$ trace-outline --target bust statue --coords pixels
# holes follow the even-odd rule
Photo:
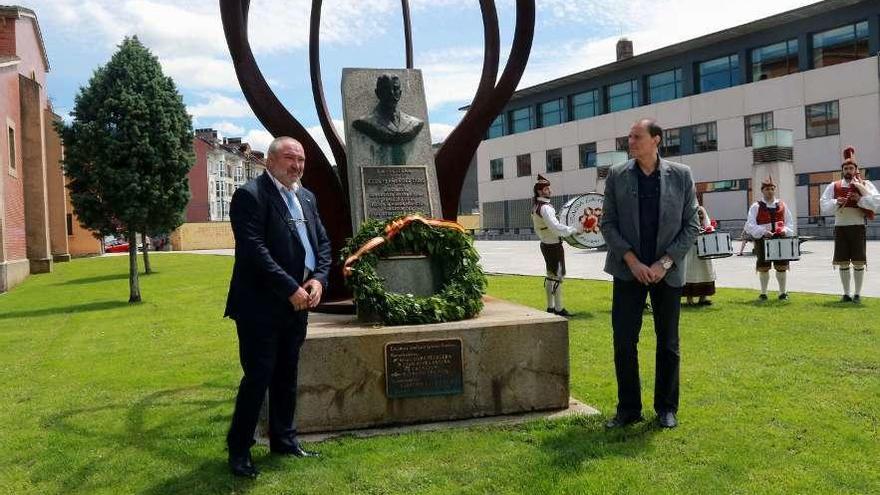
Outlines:
[[[384,74],[377,79],[375,93],[379,101],[373,111],[357,119],[353,123],[354,129],[368,136],[374,141],[383,144],[397,145],[409,142],[422,130],[424,123],[421,119],[405,113],[397,108],[402,92],[399,76]]]

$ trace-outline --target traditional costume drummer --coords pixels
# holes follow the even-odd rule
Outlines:
[[[771,262],[765,259],[764,244],[760,239],[778,237],[789,237],[795,234],[794,220],[791,212],[782,201],[776,198],[776,184],[770,176],[762,181],[761,188],[763,199],[752,204],[749,210],[745,230],[755,240],[755,249],[757,256],[756,268],[758,272],[761,288],[760,300],[766,300]],[[786,289],[786,277],[789,266],[789,261],[773,261],[772,265],[776,271],[776,277],[779,287],[779,300],[789,299]]]
[[[537,181],[533,187],[534,199],[531,214],[534,229],[540,240],[540,249],[545,261],[546,269],[545,287],[547,302],[547,312],[563,316],[570,316],[569,312],[563,307],[563,297],[562,284],[565,272],[564,249],[560,238],[583,232],[582,228],[569,227],[560,223],[557,217],[555,209],[550,203],[551,192],[549,180],[539,174]]]
[[[844,294],[841,300],[847,302],[859,302],[866,264],[866,224],[880,208],[880,196],[876,187],[870,182],[861,178],[855,156],[855,148],[849,147],[844,150],[844,160],[842,164],[842,179],[829,184],[824,191],[820,201],[822,215],[835,215],[833,264],[839,269]],[[850,265],[852,265],[852,278],[855,283],[853,295],[850,297]]]

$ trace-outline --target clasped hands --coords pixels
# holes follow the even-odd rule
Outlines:
[[[305,284],[297,289],[297,291],[288,298],[291,305],[298,311],[315,308],[320,302],[322,296],[323,286],[317,279],[309,279]]]
[[[650,267],[641,262],[632,251],[628,251],[624,258],[630,270],[638,282],[644,285],[649,285],[660,282],[666,275],[667,271],[659,260],[651,265]]]

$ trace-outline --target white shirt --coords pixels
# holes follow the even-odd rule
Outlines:
[[[300,202],[296,194],[297,191],[300,186],[298,182],[294,182],[290,188],[288,188],[271,174],[267,169],[266,171],[269,176],[277,188],[286,205],[290,208],[291,206],[288,201],[288,196],[285,191],[292,193],[292,197],[300,211],[304,211]]]
[[[765,234],[772,232],[775,228],[770,223],[757,225],[757,216],[759,208],[759,203],[755,202],[750,207],[747,220],[745,227],[746,232],[755,239],[763,238]],[[786,206],[784,217],[784,236],[793,236],[795,232],[794,220],[790,209]],[[775,208],[779,202],[778,198],[773,200],[775,201],[766,204],[768,208]]]
[[[838,207],[837,202],[834,196],[834,187],[837,181],[834,181],[825,188],[820,200],[820,205],[821,213],[826,216],[835,215],[835,225],[844,226],[865,224],[865,213],[858,208],[846,207]],[[880,209],[880,194],[871,181],[863,181],[862,184],[871,195],[861,197],[857,204],[859,207],[876,212]],[[850,187],[850,181],[843,179],[843,187]]]
[[[560,237],[566,237],[578,233],[577,229],[573,227],[569,227],[560,223],[557,218],[555,209],[547,198],[536,198],[540,202],[544,204],[539,207],[539,214],[532,213],[531,215],[535,231],[542,243],[549,244],[558,244],[560,241]]]

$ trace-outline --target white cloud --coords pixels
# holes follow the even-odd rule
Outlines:
[[[227,137],[234,137],[241,136],[245,132],[244,128],[233,123],[226,121],[221,122],[216,122],[210,127],[218,131],[223,135]]]
[[[271,143],[274,138],[268,131],[261,129],[251,129],[243,136],[242,141],[250,144],[251,148],[258,151],[266,152],[270,143]]]
[[[160,56],[159,60],[165,75],[172,77],[178,86],[193,89],[225,90],[236,91],[240,88],[231,60],[203,56],[165,57]]]
[[[208,117],[234,118],[253,117],[253,113],[248,104],[245,100],[238,98],[232,98],[221,94],[213,93],[201,95],[208,100],[188,107],[188,111],[194,118],[198,119]]]
[[[309,127],[306,129],[316,142],[324,153],[330,163],[335,164],[336,162],[328,141],[325,136],[321,125]],[[333,119],[332,122],[344,144],[344,124],[342,120]]]
[[[431,139],[432,143],[439,143],[445,141],[449,134],[454,130],[455,126],[453,125],[442,123],[430,123],[430,129]]]

